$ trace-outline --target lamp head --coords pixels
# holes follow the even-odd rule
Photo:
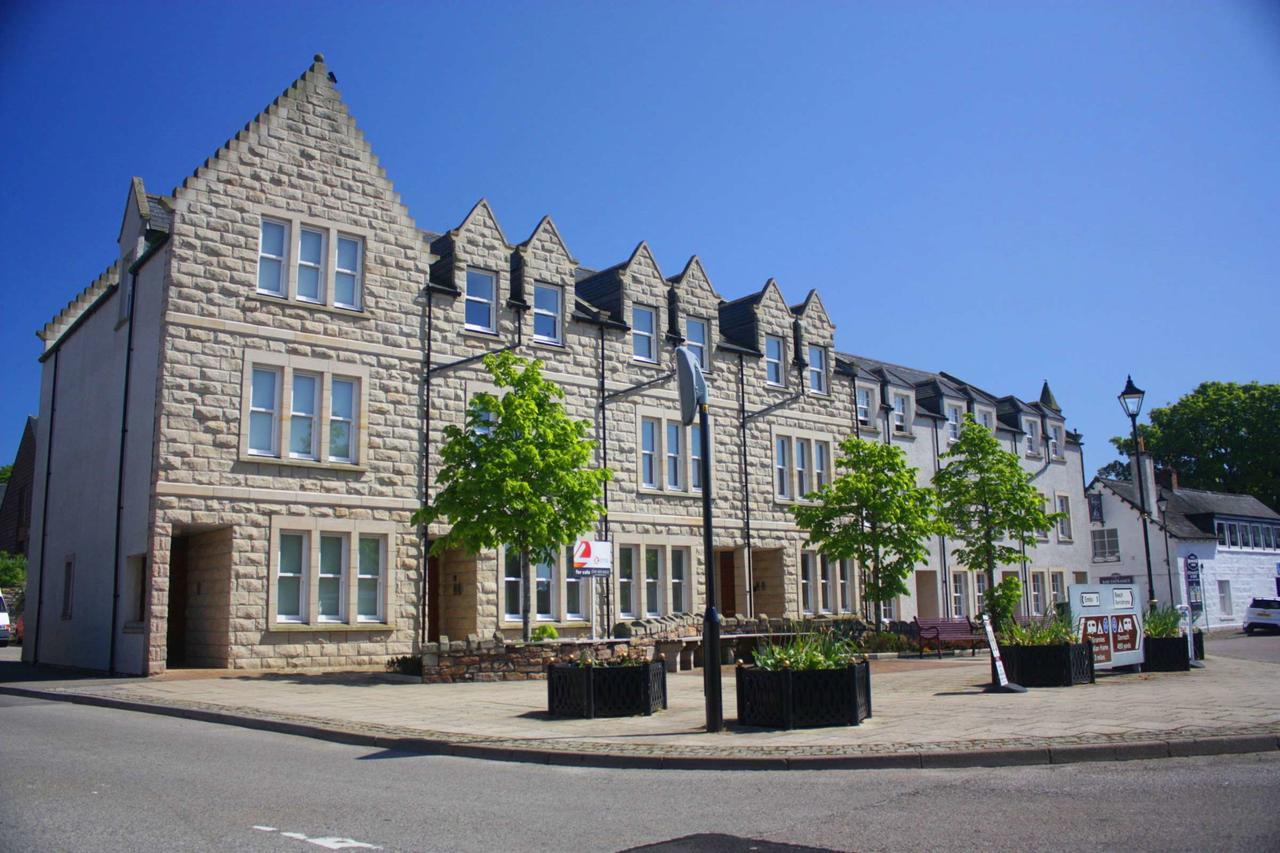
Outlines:
[[[1125,387],[1118,397],[1125,412],[1128,416],[1136,418],[1141,410],[1145,394],[1143,390],[1137,387],[1129,375]]]

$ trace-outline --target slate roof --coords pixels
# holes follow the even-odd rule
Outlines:
[[[1247,495],[1185,488],[1171,489],[1159,485],[1157,496],[1167,498],[1169,502],[1163,521],[1171,535],[1184,539],[1216,539],[1214,516],[1234,516],[1273,522],[1280,521],[1280,516],[1252,495]],[[1140,507],[1136,484],[1130,481],[1096,478],[1104,485],[1136,510]]]
[[[167,233],[171,232],[173,217],[173,212],[170,199],[164,196],[152,194],[147,194],[148,208],[147,229]]]
[[[760,291],[723,303],[719,307],[720,334],[732,344],[754,354],[760,355],[759,342],[756,329],[755,305],[758,305],[766,289],[762,287]]]

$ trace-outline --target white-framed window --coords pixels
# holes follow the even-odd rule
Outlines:
[[[1218,545],[1225,546],[1228,544],[1227,539],[1227,535],[1226,524],[1223,522],[1216,522],[1215,526],[1216,530]]]
[[[320,376],[294,371],[293,376],[290,415],[290,427],[289,454],[291,458],[309,460],[314,460],[317,456],[317,443],[316,416],[319,408],[318,403],[320,383]]]
[[[784,357],[785,345],[782,338],[774,336],[765,336],[765,345],[766,380],[769,385],[780,386],[785,385]]]
[[[791,438],[783,436],[778,436],[775,441],[775,493],[778,498],[787,499],[791,498]]]
[[[641,482],[643,486],[656,489],[659,485],[657,475],[657,449],[659,425],[658,418],[642,418],[641,427]]]
[[[496,315],[497,277],[493,273],[475,269],[468,269],[466,274],[465,311],[465,326],[469,329],[490,333],[496,332]]]
[[[533,327],[534,340],[548,343],[563,344],[562,323],[563,311],[562,307],[563,297],[563,288],[554,285],[535,282],[534,286]]]
[[[1049,451],[1052,458],[1057,459],[1062,457],[1062,426],[1056,425],[1050,425]]]
[[[300,531],[280,532],[276,590],[276,620],[282,622],[307,622],[307,609],[308,595],[306,585],[310,552],[308,532]]]
[[[894,431],[898,433],[905,433],[909,432],[908,410],[909,398],[907,395],[899,394],[894,395],[893,421]]]
[[[963,618],[967,615],[968,609],[967,586],[967,572],[952,572],[951,579],[952,618]]]
[[[1268,526],[1264,526],[1262,529],[1264,537],[1264,547],[1268,549],[1274,549],[1273,540],[1273,529]]]
[[[506,547],[505,552],[504,564],[503,603],[503,614],[507,620],[518,620],[522,619],[523,577],[520,562],[520,553],[512,547]]]
[[[351,462],[355,460],[356,434],[355,407],[358,396],[358,379],[333,377],[331,385],[329,435],[329,460],[341,462]]]
[[[357,621],[382,623],[386,621],[384,606],[387,571],[387,540],[386,536],[362,535],[358,539],[357,562]]]
[[[1070,509],[1070,500],[1068,495],[1060,494],[1056,496],[1057,512],[1062,513],[1057,523],[1057,534],[1060,541],[1072,541],[1072,527]]]
[[[535,618],[540,621],[555,621],[557,617],[556,602],[556,564],[552,562],[539,562],[535,568]]]
[[[897,598],[892,598],[882,603],[883,618],[888,621],[893,621],[897,619]]]
[[[1050,585],[1052,600],[1054,604],[1060,603],[1066,601],[1065,584],[1065,578],[1063,572],[1054,572],[1050,574]]]
[[[956,406],[947,406],[946,412],[947,416],[947,427],[948,437],[950,441],[955,441],[959,439],[962,416],[960,407]]]
[[[299,230],[296,277],[296,294],[298,299],[302,301],[322,304],[325,300],[324,283],[324,262],[326,255],[325,232],[303,226]]]
[[[661,592],[663,549],[651,546],[645,548],[644,610],[646,616],[653,617],[661,615]]]
[[[666,461],[666,484],[669,489],[678,490],[683,489],[683,463],[682,442],[683,428],[679,421],[666,421],[665,457]]]
[[[578,577],[576,571],[573,567],[573,549],[571,545],[565,552],[565,609],[567,618],[573,620],[586,620],[587,616],[584,602],[589,601],[589,579]]]
[[[1039,615],[1043,614],[1044,600],[1044,575],[1041,573],[1032,573],[1031,578],[1031,606],[1033,615]]]
[[[819,604],[821,612],[826,613],[834,612],[836,603],[835,597],[837,593],[832,563],[826,556],[819,555],[820,579]]]
[[[689,428],[689,479],[691,491],[702,491],[702,440],[700,424],[692,424]]]
[[[1039,426],[1038,422],[1032,419],[1024,419],[1025,440],[1025,452],[1029,455],[1037,455],[1039,443]]]
[[[1053,513],[1051,498],[1042,492],[1039,493],[1041,500],[1043,512],[1047,515]],[[1050,533],[1049,527],[1037,531],[1037,537],[1042,541],[1048,541]]]
[[[1258,525],[1251,525],[1252,539],[1252,547],[1255,549],[1261,549],[1264,547],[1261,532],[1261,527]]]
[[[849,613],[853,611],[853,604],[851,580],[851,565],[849,560],[842,559],[838,561],[839,606],[842,613]]]
[[[1092,562],[1114,562],[1119,561],[1118,529],[1113,528],[1091,530]]]
[[[828,442],[816,441],[814,445],[814,472],[815,488],[820,489],[826,487],[828,483],[830,462],[829,461],[830,450]]]
[[[634,546],[620,546],[618,555],[619,559],[618,578],[618,611],[621,618],[635,618],[636,613],[635,592],[635,570],[638,548]]]
[[[820,346],[808,345],[808,365],[809,385],[811,390],[820,394],[827,393],[826,349]]]
[[[1217,583],[1220,615],[1223,617],[1231,617],[1233,614],[1233,605],[1229,580],[1218,580]]]
[[[872,397],[872,390],[860,387],[856,389],[857,420],[862,425],[869,425],[871,421]]]
[[[708,333],[709,325],[706,320],[691,317],[686,320],[687,334],[687,347],[695,356],[700,366],[705,370],[709,367],[708,354]]]
[[[288,244],[288,227],[286,223],[263,217],[260,226],[257,290],[262,293],[278,296],[286,296],[286,283],[284,273],[286,266],[286,248]]]
[[[632,311],[632,329],[633,357],[638,360],[649,362],[657,361],[656,338],[656,312],[654,308],[640,305],[634,305]]]
[[[346,622],[346,600],[347,596],[346,581],[348,573],[348,540],[344,534],[321,534],[319,540],[318,618],[323,622]]]
[[[278,444],[279,429],[278,414],[280,405],[281,371],[277,368],[255,367],[252,371],[249,420],[248,453],[256,455],[277,456],[279,451]]]
[[[1233,522],[1228,522],[1227,526],[1229,542],[1229,547],[1240,547],[1241,541],[1238,525]]]
[[[980,609],[985,609],[985,595],[987,587],[987,578],[985,572],[979,571],[974,573],[975,599]]]
[[[979,410],[978,422],[983,426],[989,430],[994,430],[994,414],[989,410]]]
[[[810,464],[810,449],[811,445],[808,439],[796,438],[795,443],[795,453],[796,497],[802,499],[810,492],[809,472]]]
[[[334,287],[334,301],[337,306],[359,311],[362,306],[363,256],[363,240],[353,236],[338,235],[335,264]]]
[[[815,610],[815,602],[814,598],[816,583],[816,554],[811,551],[803,551],[801,555],[800,588],[801,609],[806,614],[813,614]]]
[[[687,592],[689,557],[689,550],[684,548],[672,548],[670,552],[671,564],[670,568],[671,598],[670,613],[675,614],[688,612],[689,604],[687,597]]]

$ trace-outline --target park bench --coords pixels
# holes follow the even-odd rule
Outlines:
[[[935,619],[917,617],[915,621],[918,631],[921,657],[925,656],[926,642],[932,642],[939,658],[941,657],[943,643],[968,644],[972,656],[976,656],[976,650],[985,640],[984,636],[977,631],[968,618],[950,619],[941,618]]]

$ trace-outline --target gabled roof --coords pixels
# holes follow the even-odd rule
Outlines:
[[[556,243],[557,243],[570,262],[576,265],[577,261],[569,250],[558,229],[549,215],[544,215],[528,238],[517,246],[522,249],[529,247],[540,234],[545,234]]]
[[[1158,486],[1158,498],[1166,498],[1169,502],[1163,519],[1151,519],[1167,528],[1170,535],[1184,539],[1217,539],[1213,521],[1217,515],[1256,519],[1273,523],[1280,521],[1280,515],[1251,495],[1182,488],[1174,489]],[[1140,507],[1137,486],[1134,482],[1095,477],[1094,482],[1107,488],[1138,512]]]

